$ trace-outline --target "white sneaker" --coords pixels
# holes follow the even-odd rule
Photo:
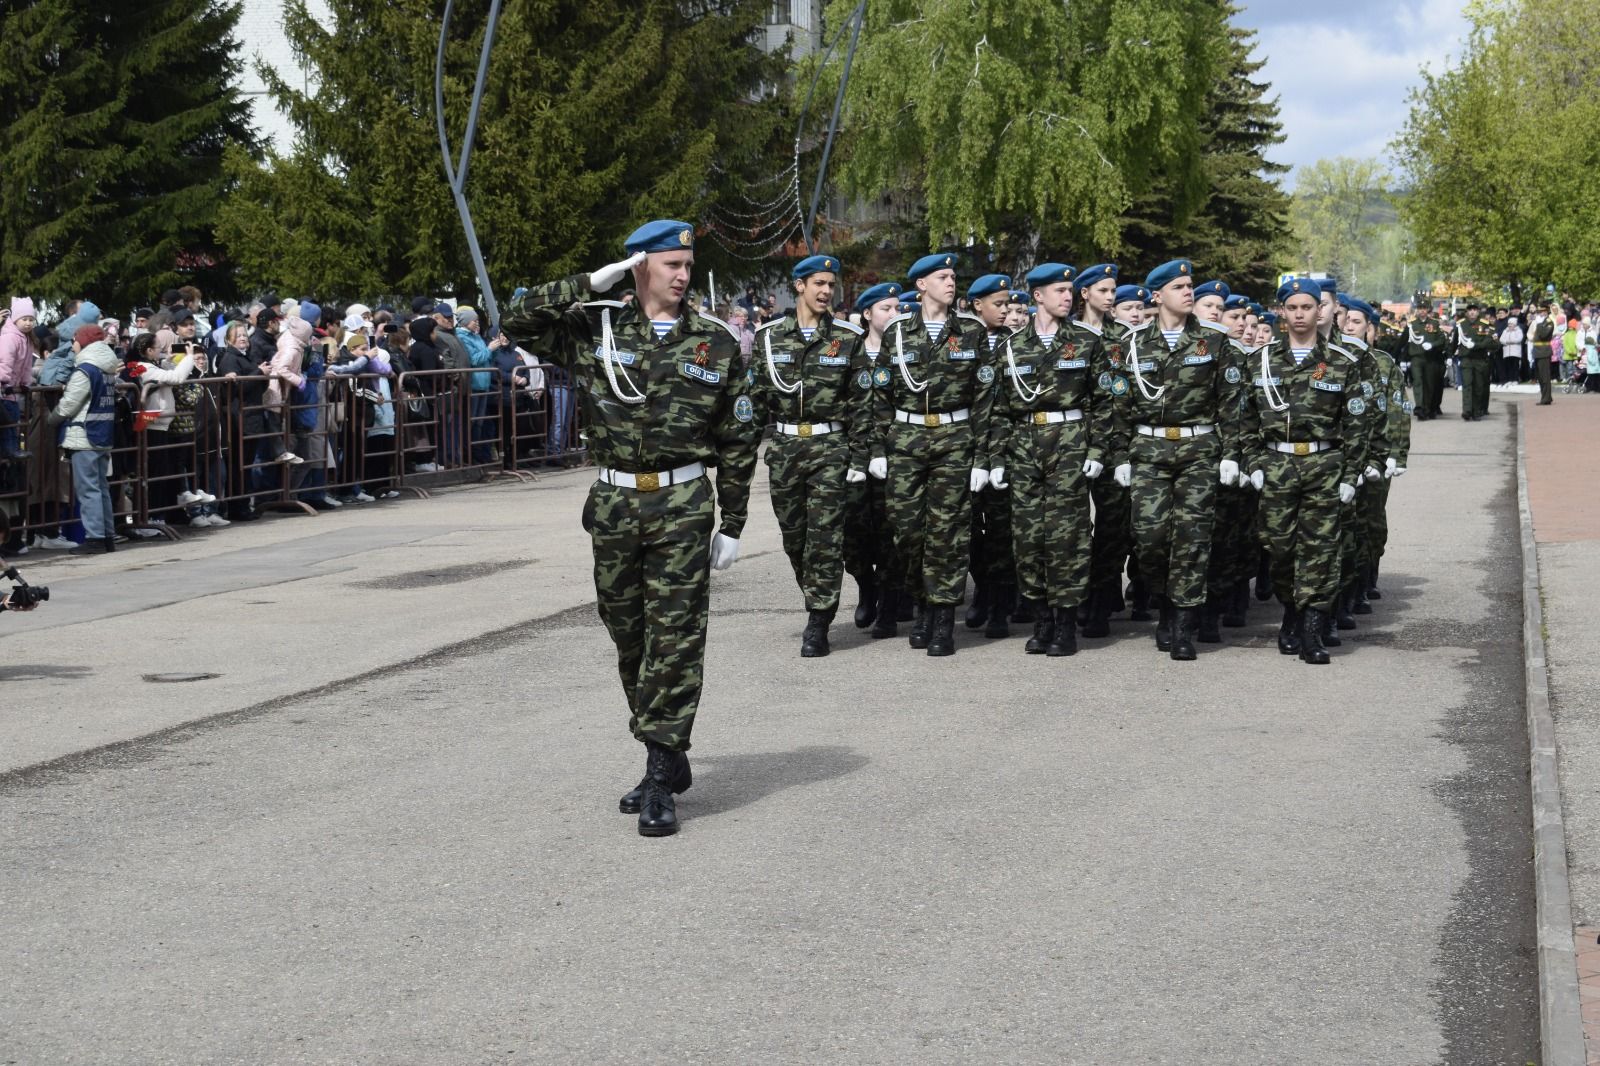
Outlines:
[[[204,498],[198,493],[189,491],[185,491],[178,494],[176,498],[178,504],[185,507],[192,506],[203,502]]]
[[[195,495],[198,496],[199,502],[208,504],[216,502],[216,497],[212,494],[203,490],[196,490]]]
[[[427,473],[437,472],[438,468],[437,464],[430,462],[426,463],[420,463],[415,466],[415,471]]]
[[[375,502],[375,497],[367,493],[364,490],[357,493],[352,499],[354,502],[365,503]]]
[[[285,451],[279,455],[275,461],[281,463],[285,463],[297,465],[304,462],[303,458],[290,451]]]
[[[392,499],[399,498],[401,494],[398,490],[390,489],[380,494],[380,499]]]
[[[232,523],[220,515],[216,514],[210,514],[205,516],[207,525],[214,528],[229,527]]]
[[[337,497],[331,496],[325,496],[324,499],[328,505],[334,508],[338,508],[343,506],[343,504]]]
[[[142,540],[155,538],[161,536],[158,530],[146,528],[132,528],[129,532],[134,537]]]
[[[53,550],[69,550],[77,546],[76,542],[64,537],[35,537],[34,546],[39,548]]]
[[[7,552],[8,555],[26,555],[30,550],[30,545],[26,543],[22,543],[17,547],[15,551]]]

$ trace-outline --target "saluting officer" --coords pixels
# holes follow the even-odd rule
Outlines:
[[[1124,420],[1134,428],[1126,453],[1113,471],[1117,482],[1131,487],[1135,551],[1152,593],[1162,596],[1156,643],[1175,660],[1194,660],[1200,606],[1204,600],[1217,486],[1233,484],[1238,478],[1239,381],[1220,358],[1224,340],[1193,317],[1193,270],[1189,260],[1175,260],[1154,269],[1145,281],[1156,302],[1156,318],[1129,332],[1125,379],[1118,375],[1111,382],[1124,408]]]
[[[868,413],[864,429],[867,440],[867,480],[852,483],[847,515],[844,554],[846,572],[853,576],[861,590],[861,601],[853,618],[857,628],[871,627],[870,636],[876,639],[896,636],[898,617],[905,594],[905,571],[894,548],[892,529],[887,520],[884,481],[887,475],[886,440],[871,417],[874,393],[889,386],[888,359],[883,355],[884,328],[899,312],[900,285],[882,282],[863,291],[853,305],[865,331],[860,340],[864,363],[854,374],[853,387],[864,395]]]
[[[852,384],[866,364],[860,349],[861,328],[831,314],[832,301],[841,268],[835,256],[817,255],[802,259],[792,270],[796,304],[794,316],[774,319],[757,327],[752,359],[757,422],[774,426],[774,440],[766,452],[772,504],[782,539],[808,612],[799,654],[803,657],[824,657],[830,653],[828,630],[837,610],[844,567],[844,525],[849,483],[866,482],[870,433],[870,395]]]
[[[897,315],[884,331],[891,379],[885,388],[875,392],[875,422],[887,441],[887,509],[912,592],[923,606],[914,623],[909,643],[935,657],[954,654],[954,612],[965,591],[972,495],[988,484],[989,470],[976,466],[978,439],[985,435],[994,374],[982,341],[987,331],[981,320],[952,310],[956,295],[955,254],[938,252],[915,261],[907,276],[919,295],[919,310]]]
[[[670,835],[679,829],[673,796],[692,784],[687,751],[702,684],[710,569],[725,569],[737,559],[760,435],[736,336],[721,320],[691,309],[685,299],[693,267],[693,228],[686,222],[663,220],[641,226],[625,242],[629,258],[594,272],[531,287],[512,300],[503,324],[507,335],[569,372],[583,400],[589,445],[599,469],[584,511],[584,527],[591,532],[599,613],[618,651],[619,671],[631,714],[630,729],[647,749],[645,777],[618,804],[625,813],[638,812],[641,835]],[[631,270],[637,298],[629,304],[591,298],[609,290]],[[715,494],[706,475],[709,465],[717,468]]]

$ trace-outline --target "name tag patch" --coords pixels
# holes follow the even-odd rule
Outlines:
[[[819,365],[826,366],[844,366],[848,365],[849,357],[844,355],[832,356],[823,355],[818,357],[817,361]]]
[[[1314,389],[1318,389],[1330,392],[1342,392],[1344,387],[1343,383],[1312,379],[1311,384]]]
[[[691,363],[680,364],[681,371],[686,376],[710,384],[719,384],[722,380],[722,373]]]
[[[1087,359],[1060,359],[1055,364],[1057,369],[1086,369],[1088,365]]]
[[[790,364],[794,361],[792,354],[788,352],[775,352],[771,354],[771,359],[774,364]]]
[[[1214,361],[1213,355],[1192,355],[1184,358],[1183,365],[1188,366],[1207,364]]]
[[[1154,372],[1157,368],[1156,362],[1151,361],[1137,363],[1137,368],[1141,373],[1148,372]]]
[[[976,359],[977,354],[975,350],[967,349],[961,349],[959,350],[951,350],[948,357],[952,361],[972,361]]]
[[[1023,364],[1006,370],[1007,374],[1013,376],[1020,376],[1033,374],[1035,371],[1035,366]]]
[[[616,364],[629,367],[633,366],[639,361],[636,353],[620,351],[612,351],[611,356]],[[594,354],[597,359],[605,360],[604,348],[596,347]]]
[[[1253,378],[1253,385],[1257,387],[1263,387],[1268,384],[1274,386],[1278,386],[1282,384],[1282,378],[1274,376],[1269,378],[1257,377]]]

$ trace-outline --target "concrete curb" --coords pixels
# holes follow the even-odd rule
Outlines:
[[[1534,833],[1534,863],[1542,1060],[1544,1066],[1585,1066],[1587,1058],[1578,981],[1555,734],[1549,691],[1538,560],[1528,491],[1525,430],[1521,405],[1507,404],[1515,411],[1519,525],[1521,538],[1526,719],[1530,749],[1530,776]]]

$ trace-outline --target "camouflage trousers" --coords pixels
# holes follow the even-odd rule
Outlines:
[[[1343,508],[1339,525],[1339,551],[1337,588],[1341,589],[1354,580],[1359,569],[1364,563],[1368,539],[1367,532],[1362,520],[1362,511],[1374,489],[1373,483],[1367,482],[1357,487],[1357,495],[1353,503]]]
[[[1020,424],[1014,431],[1008,455],[1007,477],[1011,487],[1013,533],[1018,584],[1021,597],[1053,607],[1075,607],[1085,601],[1090,574],[1090,483],[1082,471],[1087,445],[1084,421],[1044,425]]]
[[[1132,474],[1131,497],[1134,545],[1141,570],[1152,594],[1162,594],[1174,608],[1200,607],[1205,597],[1221,448],[1217,432],[1176,440],[1138,435],[1131,439]]]
[[[771,499],[784,550],[789,559],[808,611],[836,611],[844,568],[845,515],[850,485],[844,480],[848,466],[848,447],[842,431],[811,437],[776,434],[766,451]]]
[[[1265,485],[1260,503],[1260,529],[1270,557],[1273,590],[1280,602],[1302,610],[1308,607],[1330,610],[1339,581],[1341,531],[1347,511],[1337,495],[1344,456],[1336,449],[1302,457],[1269,451],[1264,469]]]
[[[903,587],[905,576],[893,543],[892,530],[887,520],[885,481],[870,477],[864,482],[847,484],[843,557],[845,572],[860,581],[873,580],[898,590]]]
[[[591,486],[584,521],[591,534],[599,614],[617,650],[619,672],[631,714],[629,726],[636,738],[686,752],[690,747],[690,735],[702,688],[704,651],[709,603],[709,545],[714,529],[713,489],[707,476],[649,493],[597,483]]]
[[[1091,541],[1090,587],[1120,602],[1122,594],[1122,582],[1133,549],[1131,500],[1129,490],[1115,483],[1109,466],[1101,477],[1090,484],[1090,492],[1093,503],[1093,529]]]
[[[973,497],[968,567],[975,579],[991,582],[1009,582],[1015,580],[1016,569],[1013,551],[1013,502],[1011,490],[988,487],[979,491]]]
[[[1387,480],[1381,480],[1375,483],[1369,482],[1359,490],[1357,501],[1357,515],[1363,530],[1363,539],[1359,565],[1363,567],[1375,566],[1384,554],[1388,532],[1386,509],[1391,483]]]
[[[965,591],[972,502],[969,481],[972,459],[972,435],[970,421],[931,427],[896,422],[889,431],[886,505],[896,547],[906,570],[908,592],[934,606],[953,606],[960,603]]]
[[[1230,593],[1237,582],[1255,574],[1256,544],[1254,529],[1258,501],[1254,490],[1219,485],[1216,497],[1215,514],[1207,576],[1207,596],[1214,600]]]

